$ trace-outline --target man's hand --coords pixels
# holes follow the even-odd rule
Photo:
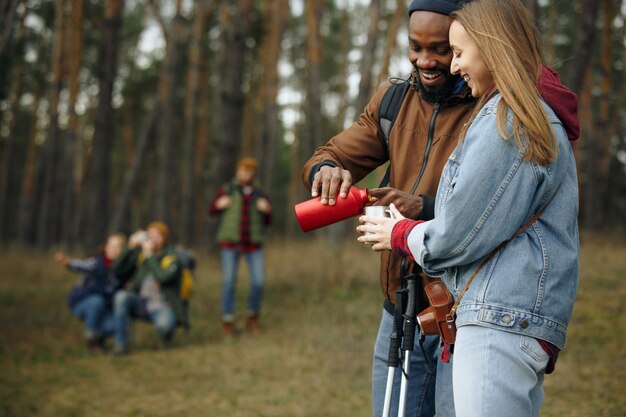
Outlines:
[[[141,244],[142,252],[144,256],[146,259],[154,255],[155,253],[156,247],[155,242],[151,239],[147,239]]]
[[[313,197],[317,197],[321,187],[321,204],[326,205],[324,204],[334,205],[336,201],[338,192],[341,198],[345,198],[352,183],[352,177],[350,172],[344,169],[337,167],[326,166],[321,167],[319,171],[314,176],[311,190],[311,194]]]
[[[219,197],[215,203],[215,207],[219,210],[223,210],[227,208],[231,205],[233,200],[231,196],[229,195],[221,195],[223,196]]]
[[[134,249],[140,247],[144,241],[148,239],[147,231],[143,230],[137,230],[129,237],[128,246],[130,249]]]
[[[259,197],[256,202],[256,208],[262,213],[266,214],[270,212],[271,212],[271,206],[269,202],[266,198],[262,197]]]
[[[413,195],[390,187],[386,187],[382,188],[376,188],[370,189],[371,196],[374,198],[377,205],[389,206],[393,203],[397,209],[404,217],[415,220],[418,219],[422,212],[423,206],[423,202],[422,197]]]

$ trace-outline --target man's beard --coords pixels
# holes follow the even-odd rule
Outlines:
[[[419,69],[414,67],[415,82],[414,87],[416,87],[419,92],[421,97],[426,101],[433,103],[438,103],[449,97],[459,77],[457,75],[453,75],[444,70],[442,72],[446,79],[442,85],[435,89],[425,87],[421,81]]]

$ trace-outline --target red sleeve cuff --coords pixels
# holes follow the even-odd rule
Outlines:
[[[414,259],[408,246],[408,237],[413,228],[417,225],[424,222],[423,220],[404,219],[395,224],[393,229],[390,241],[393,253],[399,256],[410,256],[413,261]]]

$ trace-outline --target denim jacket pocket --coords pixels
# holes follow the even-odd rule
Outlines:
[[[437,194],[438,205],[441,209],[445,205],[448,195],[453,191],[457,180],[458,168],[461,161],[459,149],[458,147],[449,157],[447,162],[442,172],[440,184]]]
[[[452,267],[446,269],[442,277],[441,277],[443,282],[449,289],[453,289],[455,293],[459,290],[458,285],[458,267]]]

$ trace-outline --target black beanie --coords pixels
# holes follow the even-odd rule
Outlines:
[[[416,11],[426,11],[433,12],[445,15],[449,15],[453,12],[457,10],[460,4],[464,2],[463,0],[413,0],[410,5],[408,11],[409,16]]]

